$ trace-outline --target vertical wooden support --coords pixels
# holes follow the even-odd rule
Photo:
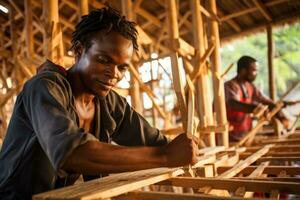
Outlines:
[[[17,61],[16,63],[17,53],[17,41],[16,32],[17,34],[15,23],[14,17],[15,15],[15,11],[11,5],[9,14],[10,26],[10,37],[11,41],[15,41],[13,42],[12,43],[12,55],[13,61],[16,65]]]
[[[130,90],[129,90],[131,98],[131,104],[134,109],[139,113],[142,113],[143,111],[143,106],[141,102],[142,102],[140,98],[140,87],[138,82],[134,77],[132,73],[130,73]],[[126,16],[128,20],[132,20],[133,21],[135,17],[134,14],[133,9],[132,0],[123,0],[121,1],[122,5],[122,11],[125,16]],[[134,66],[137,71],[138,71],[138,68],[135,64]]]
[[[211,24],[211,31],[213,38],[214,36],[215,44],[215,50],[212,55],[212,76],[213,80],[214,96],[214,105],[217,116],[217,122],[218,126],[228,126],[226,112],[225,100],[224,87],[224,83],[221,77],[221,67],[220,50],[219,52],[220,46],[219,33],[218,22],[212,19]],[[226,130],[222,132],[222,142],[224,146],[228,147],[229,143],[228,128]],[[217,15],[217,13],[216,0],[209,0],[209,4],[211,12]]]
[[[176,42],[179,38],[179,33],[177,17],[176,1],[174,0],[166,0],[166,6],[168,18],[169,36],[170,45],[171,45],[173,51],[174,51],[171,55],[172,72],[174,89],[176,94],[180,109],[183,127],[186,132],[187,129],[187,109],[186,102],[183,85],[180,72],[178,60],[178,53],[176,52],[177,48]]]
[[[195,82],[197,83],[196,88],[197,88],[196,93],[197,97],[198,111],[200,118],[200,125],[203,129],[208,126],[212,126],[214,122],[213,117],[210,92],[209,93],[208,74],[206,69],[206,73],[201,72],[197,81]],[[202,16],[200,10],[200,4],[198,0],[190,0],[190,6],[192,10],[193,27],[194,47],[196,50],[196,60],[200,61],[205,52],[204,36],[203,29],[203,25]],[[210,146],[216,146],[215,137],[214,131],[209,134],[209,140]],[[200,63],[195,63],[195,65],[200,65]],[[202,61],[206,63],[206,60]]]
[[[64,56],[64,52],[61,27],[59,21],[59,17],[58,0],[43,0],[43,13],[45,20],[45,34],[44,39],[46,43],[45,46],[45,52],[46,58],[47,58],[53,62],[62,66],[64,66],[64,62],[63,60]]]
[[[153,92],[154,90],[155,89],[153,88],[158,87],[158,85],[156,81],[155,82],[153,81],[154,77],[153,66],[153,61],[150,62],[150,66],[151,70],[150,68],[151,78],[150,87]],[[152,125],[156,127],[157,127],[157,119],[158,115],[157,111],[152,103],[152,110],[151,108],[152,114]]]
[[[28,58],[33,58],[34,54],[33,31],[32,9],[33,10],[32,4],[32,0],[26,0],[24,1],[25,5],[25,23],[26,43],[27,51],[26,49],[26,54]]]
[[[269,24],[266,28],[267,32],[267,36],[268,50],[268,68],[269,88],[269,92],[270,98],[274,101],[276,101],[276,96],[275,79],[275,75],[273,63],[274,51],[274,44],[272,34],[272,26],[270,25]]]
[[[81,19],[81,16],[86,15],[89,13],[89,0],[78,0],[79,7],[80,11],[80,14],[79,19]]]

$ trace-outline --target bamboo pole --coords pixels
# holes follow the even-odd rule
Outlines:
[[[61,26],[59,22],[58,0],[43,0],[43,13],[45,20],[45,32],[44,39],[46,43],[45,46],[45,54],[48,59],[51,60],[57,64],[64,66],[64,50],[63,46],[62,33]]]
[[[33,9],[32,4],[32,0],[25,0],[24,5],[25,3],[25,20],[26,38],[26,45],[27,49],[26,54],[28,58],[33,58],[34,53],[33,32],[33,28],[32,11]]]
[[[211,31],[213,38],[214,36],[215,44],[215,51],[213,52],[212,59],[212,76],[213,80],[214,96],[214,101],[215,99],[214,105],[217,116],[217,122],[218,126],[223,126],[228,124],[227,121],[225,102],[224,85],[223,79],[221,77],[221,62],[219,48],[220,50],[220,45],[219,32],[218,23],[215,21],[210,21],[211,25]],[[222,132],[222,141],[223,145],[227,147],[229,146],[229,142],[228,129],[227,130]],[[217,13],[216,0],[209,0],[209,6],[211,11],[216,15],[217,15]]]
[[[89,0],[78,0],[79,7],[80,11],[80,14],[79,19],[81,19],[81,16],[86,15],[89,13]]]
[[[187,129],[187,109],[185,96],[184,92],[184,88],[181,77],[178,60],[177,45],[176,41],[178,41],[179,37],[179,32],[177,18],[177,14],[176,1],[174,0],[166,0],[166,6],[168,17],[169,37],[170,45],[172,46],[172,50],[176,52],[171,53],[171,60],[172,68],[173,82],[174,88],[177,98],[178,101],[181,114],[182,122],[185,132]]]
[[[274,44],[272,34],[272,25],[268,25],[266,28],[267,32],[267,36],[268,50],[268,63],[269,87],[269,93],[270,97],[274,102],[276,99],[276,92],[275,77],[275,73],[273,64],[274,50]]]
[[[131,86],[129,92],[130,92],[131,100],[131,104],[134,109],[139,113],[142,113],[143,111],[143,105],[140,103],[142,102],[140,96],[140,87],[138,81],[136,80],[131,72],[130,75],[130,84]],[[122,11],[124,15],[129,19],[127,20],[134,20],[134,17],[132,1],[130,0],[123,0],[121,1],[122,5]],[[138,72],[138,66],[136,65],[134,65],[135,68]]]
[[[208,73],[201,72],[199,76],[196,87],[197,88],[196,92],[197,98],[198,111],[200,118],[200,127],[204,128],[207,126],[212,126],[214,122],[213,117],[211,102],[211,95],[209,91],[208,77]],[[198,0],[190,0],[190,6],[192,9],[193,29],[194,47],[197,51],[196,55],[195,55],[198,61],[203,63],[196,63],[196,65],[201,65],[205,64],[206,60],[207,59],[203,60],[199,59],[205,54],[204,45],[203,23],[200,8],[200,4]],[[216,146],[215,137],[214,132],[209,132],[209,142],[210,146]]]

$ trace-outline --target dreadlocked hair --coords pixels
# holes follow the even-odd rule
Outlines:
[[[118,33],[127,39],[132,41],[133,46],[135,50],[138,50],[137,37],[138,32],[135,27],[136,23],[126,20],[125,16],[122,16],[119,11],[116,10],[109,6],[99,9],[93,10],[87,15],[82,16],[81,21],[76,25],[75,30],[72,34],[72,45],[71,49],[74,49],[75,45],[78,40],[85,48],[89,48],[91,45],[91,38],[99,31],[103,30],[107,32],[114,31]]]

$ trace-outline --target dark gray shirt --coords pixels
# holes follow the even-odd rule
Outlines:
[[[61,167],[67,156],[71,154],[74,149],[90,140],[99,140],[105,142],[109,142],[113,141],[119,145],[132,146],[139,146],[143,145],[152,146],[157,146],[167,144],[166,138],[156,129],[150,126],[145,119],[132,109],[123,97],[112,91],[104,99],[96,98],[95,100],[96,110],[95,114],[94,133],[86,133],[83,129],[79,128],[79,120],[75,110],[74,99],[71,88],[66,75],[58,70],[47,70],[35,76],[26,83],[23,89],[17,98],[11,120],[8,127],[7,132],[0,154],[0,199],[30,199],[33,194],[42,192],[73,183],[72,177],[78,177],[78,175],[71,174],[62,170]],[[49,61],[44,64],[49,65]]]

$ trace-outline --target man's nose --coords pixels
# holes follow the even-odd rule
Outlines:
[[[120,71],[117,65],[111,65],[109,68],[109,72],[110,78],[119,78],[120,74]]]

